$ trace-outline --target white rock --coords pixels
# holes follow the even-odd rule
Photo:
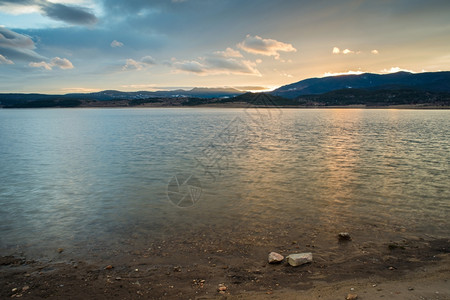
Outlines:
[[[268,262],[271,263],[278,263],[282,261],[283,261],[284,257],[285,256],[279,255],[281,254],[275,252],[271,252],[270,254],[269,252],[268,258]]]
[[[308,252],[310,253],[305,253],[291,254],[286,257],[288,263],[292,266],[299,266],[307,263],[311,263],[312,261],[312,253]]]

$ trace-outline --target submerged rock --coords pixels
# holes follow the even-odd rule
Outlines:
[[[283,261],[284,258],[285,257],[280,254],[275,252],[271,252],[270,254],[269,252],[268,258],[268,262],[272,264],[275,263],[281,263],[279,262]]]
[[[308,252],[309,253],[305,253],[291,254],[286,257],[288,263],[292,266],[298,266],[312,262],[312,253]]]

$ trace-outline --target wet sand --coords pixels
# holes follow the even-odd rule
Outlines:
[[[355,239],[342,242],[336,241],[328,246],[335,250],[326,254],[325,245],[284,240],[285,244],[276,249],[267,247],[262,243],[230,243],[224,239],[213,244],[209,241],[202,243],[200,238],[187,243],[163,240],[152,243],[145,249],[139,249],[115,258],[103,261],[73,259],[69,251],[55,248],[56,258],[49,261],[33,261],[17,255],[0,257],[0,298],[48,299],[345,299],[348,294],[355,294],[361,299],[450,299],[450,240],[424,237],[379,243]],[[277,251],[283,255],[302,252],[313,252],[313,263],[293,268],[285,263],[272,265],[267,263],[267,256],[270,251]],[[227,288],[221,294],[218,290],[219,284],[224,284]]]

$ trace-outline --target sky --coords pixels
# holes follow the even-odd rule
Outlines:
[[[195,87],[233,87],[241,90],[264,91],[308,78],[369,72],[383,74],[402,70],[414,72],[450,71],[450,0],[444,0],[232,0],[0,0],[0,92],[33,92],[59,94],[75,92],[92,92],[109,89],[125,91],[187,89]]]

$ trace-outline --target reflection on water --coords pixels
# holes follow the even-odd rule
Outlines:
[[[324,239],[341,230],[351,231],[362,238],[388,238],[392,232],[401,231],[405,234],[446,236],[450,233],[448,220],[450,192],[448,185],[450,153],[450,111],[434,111],[331,109],[310,110],[218,109],[54,109],[50,110],[0,110],[0,250],[2,254],[23,251],[32,256],[47,255],[58,247],[67,248],[82,256],[102,248],[106,255],[145,245],[157,239],[189,240],[201,232],[204,239],[248,240],[254,243],[256,237],[264,239],[274,231],[282,235],[300,235],[310,232]],[[202,183],[201,199],[191,208],[178,208],[167,200],[168,182],[177,174],[193,175]]]

